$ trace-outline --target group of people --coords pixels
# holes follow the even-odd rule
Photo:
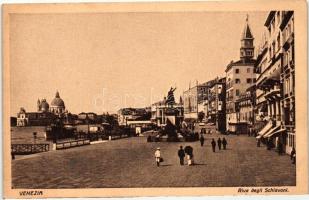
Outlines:
[[[219,137],[217,141],[217,143],[216,142],[213,137],[211,143],[212,147],[212,151],[215,152],[216,148],[216,144],[219,144],[218,145],[218,149],[221,150],[222,145],[223,146],[223,150],[226,150],[227,142],[227,140],[223,137],[222,141],[220,137]]]
[[[184,149],[183,146],[180,146],[180,147],[177,154],[179,158],[180,165],[184,165],[185,157],[187,160],[187,164],[190,166],[194,164],[193,147],[189,146],[186,146]],[[212,150],[214,153],[216,149],[216,145],[218,144],[218,148],[220,151],[222,146],[224,151],[225,150],[226,150],[227,145],[227,141],[223,136],[222,141],[220,137],[219,137],[216,143],[213,137],[211,142]],[[156,165],[159,167],[161,162],[163,162],[163,160],[161,156],[160,148],[158,147],[155,152]],[[200,143],[202,147],[204,144],[205,139],[201,133],[200,139]]]

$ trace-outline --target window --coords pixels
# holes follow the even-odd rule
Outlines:
[[[252,79],[251,78],[247,78],[247,83],[252,83]]]
[[[240,73],[239,69],[235,69],[235,73],[238,74]]]
[[[253,83],[256,83],[256,78],[253,78]]]
[[[247,73],[250,73],[250,68],[247,68]]]
[[[238,84],[240,83],[240,79],[235,79],[235,83]]]
[[[240,92],[237,88],[236,91],[236,96],[239,96]]]
[[[246,56],[252,56],[253,55],[252,51],[246,51]]]

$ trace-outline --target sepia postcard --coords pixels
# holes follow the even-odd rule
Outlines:
[[[6,4],[2,6],[3,20],[3,107],[4,197],[9,198],[90,197],[177,196],[238,195],[287,195],[308,193],[307,64],[307,3],[302,0],[253,0],[249,1],[118,3],[36,4]]]

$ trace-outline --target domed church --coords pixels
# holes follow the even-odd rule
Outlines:
[[[55,97],[51,102],[50,108],[50,112],[53,112],[55,114],[61,114],[65,112],[65,105],[64,101],[60,98],[59,92],[57,90]]]
[[[40,102],[40,99],[38,99],[37,104],[38,112],[48,112],[49,110],[49,105],[47,101],[45,101],[47,100],[43,98],[43,100],[42,98]]]

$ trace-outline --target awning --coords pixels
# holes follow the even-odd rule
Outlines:
[[[270,137],[274,132],[280,129],[280,125],[276,126],[268,131],[269,132],[265,133],[266,134],[262,136],[265,138]]]
[[[282,128],[278,130],[273,132],[272,133],[268,135],[268,137],[272,137],[273,135],[281,133],[287,130]]]
[[[270,120],[262,129],[259,133],[258,131],[258,135],[261,135],[262,136],[268,132],[272,127],[272,123]]]

